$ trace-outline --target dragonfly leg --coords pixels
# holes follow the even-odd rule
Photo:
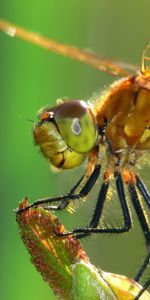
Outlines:
[[[97,228],[103,211],[104,204],[106,199],[109,186],[109,182],[108,180],[103,182],[101,186],[95,209],[94,214],[90,223],[89,226],[75,229],[70,232],[66,232],[60,235],[65,236],[71,234],[72,234],[78,238],[82,238],[90,234],[95,233],[122,233],[128,231],[129,231],[132,226],[131,218],[130,216],[128,204],[127,204],[125,196],[123,183],[122,178],[120,173],[116,172],[115,174],[117,191],[123,214],[124,221],[124,225],[122,227],[114,228],[103,228]]]
[[[146,203],[149,208],[150,208],[150,195],[146,187],[139,176],[136,175],[136,185],[138,189]]]
[[[148,279],[145,283],[143,287],[138,294],[139,295],[135,295],[137,296],[132,300],[138,300],[140,297],[148,287],[149,285],[150,287],[150,279]]]
[[[135,278],[136,281],[139,281],[145,270],[149,262],[148,256],[149,257],[150,255],[149,248],[150,250],[150,234],[149,225],[147,219],[146,212],[144,211],[137,193],[135,188],[134,184],[128,184],[128,188],[130,197],[137,215],[140,225],[144,234],[145,239],[147,248],[149,253],[147,257],[144,261]]]
[[[147,248],[148,249],[148,253],[138,272],[135,277],[135,281],[139,281],[147,267],[150,261],[150,232],[149,225],[147,219],[146,212],[144,211],[134,185],[135,184],[128,184],[128,188],[131,200],[133,204],[135,210],[141,227],[144,234],[145,239]],[[143,197],[149,208],[149,195],[147,190],[145,186],[141,180],[138,176],[136,176],[137,180],[136,185],[138,189]],[[139,298],[147,288],[150,284],[150,277],[146,282],[144,286],[139,293],[135,298],[135,300],[139,299]]]
[[[69,201],[73,201],[86,196],[90,191],[91,190],[100,174],[101,167],[100,165],[96,165],[92,173],[85,184],[81,189],[79,193],[75,195],[75,191],[82,181],[84,177],[83,175],[80,179],[70,191],[65,195],[63,195],[55,197],[40,199],[34,202],[30,205],[29,206],[22,209],[17,210],[17,213],[27,210],[32,207],[36,207],[40,205],[44,205],[55,202],[61,201],[61,203],[57,206],[45,206],[44,208],[47,210],[59,210],[63,209],[68,205]]]
[[[54,209],[57,210],[61,210],[65,208],[67,208],[66,207],[70,201],[79,199],[84,197],[88,195],[88,194],[91,190],[95,184],[96,181],[100,174],[101,165],[96,165],[95,169],[94,170],[88,179],[84,186],[83,186],[78,194],[75,194],[75,191],[76,189],[80,184],[81,183],[84,176],[80,179],[77,183],[65,197],[65,198],[62,199],[60,204]],[[51,210],[53,209],[50,205],[49,207],[45,207],[46,210]]]

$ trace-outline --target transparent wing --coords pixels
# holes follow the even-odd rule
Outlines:
[[[142,72],[150,71],[150,40],[149,40],[144,49],[142,55],[142,64],[141,68]]]
[[[104,72],[106,72],[112,75],[117,77],[122,76],[129,76],[128,72],[124,70],[124,68],[135,72],[138,68],[135,66],[119,62],[113,63],[111,61],[104,58],[98,56],[91,52],[86,50],[82,50],[76,47],[65,44],[60,43],[56,41],[42,36],[36,33],[32,32],[29,31],[25,29],[12,24],[11,23],[4,20],[0,19],[0,30],[3,31],[13,37],[18,37],[33,44],[37,45],[48,50],[59,54],[82,62],[89,65],[94,68]]]

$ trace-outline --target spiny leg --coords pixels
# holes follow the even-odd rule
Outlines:
[[[93,216],[91,221],[88,227],[85,228],[81,228],[81,230],[84,229],[81,232],[81,234],[77,234],[76,237],[79,238],[83,238],[91,234],[93,232],[89,231],[93,228],[97,228],[97,227],[99,223],[100,218],[102,214],[104,204],[107,194],[109,186],[109,182],[103,182],[101,187],[99,195],[97,201]],[[79,228],[76,230],[80,230],[80,228]],[[65,234],[66,236],[66,233]]]
[[[128,186],[128,188],[131,200],[133,204],[135,210],[141,227],[143,231],[146,243],[148,250],[150,247],[150,234],[149,225],[146,216],[146,214],[142,207],[137,193],[135,187],[133,183],[129,183]],[[139,280],[143,274],[149,262],[150,254],[149,252],[148,254],[142,265],[135,278],[136,281],[140,281]]]
[[[71,195],[80,184],[82,181],[84,177],[85,176],[82,176],[72,189],[65,195],[61,195],[59,196],[46,198],[40,199],[37,200],[28,206],[24,208],[18,209],[16,211],[17,213],[21,213],[21,212],[29,209],[33,207],[35,208],[41,205],[55,202],[60,201],[62,201],[67,202],[69,197],[69,195]],[[57,206],[52,206],[51,209],[56,210],[57,208]],[[50,206],[49,209],[48,208],[48,207],[47,206],[47,210],[48,210],[50,210]],[[66,207],[65,204],[64,206]]]
[[[116,183],[116,185],[120,202],[124,217],[124,231],[128,231],[131,227],[131,219],[129,214],[129,210],[125,199],[124,189],[122,179],[120,173],[115,173]],[[97,228],[98,224],[99,224],[100,218],[102,214],[103,209],[109,186],[109,182],[107,181],[102,184],[100,192],[97,203],[95,209],[94,214],[91,221],[89,225],[89,228]],[[80,238],[84,237],[88,235],[88,233],[84,233],[76,236],[79,238]],[[118,227],[117,229],[117,233],[119,233],[118,231]],[[109,228],[106,229],[109,230]]]
[[[133,300],[138,300],[140,297],[148,287],[150,284],[150,279],[148,279],[141,290],[138,294]]]
[[[79,192],[80,193],[76,194],[74,193],[76,189],[80,184],[81,183],[84,176],[80,179],[77,183],[65,197],[65,199],[63,198],[61,202],[58,206],[55,207],[55,210],[61,210],[65,208],[67,208],[66,207],[70,201],[79,199],[84,197],[88,195],[88,194],[91,190],[95,184],[96,181],[100,174],[101,167],[100,165],[96,165],[94,170],[83,187]],[[48,206],[43,209],[50,210],[54,209],[53,208],[53,206]]]
[[[57,206],[48,206],[44,208],[47,210],[60,210],[65,208],[69,202],[70,201],[76,200],[80,198],[85,197],[90,191],[91,190],[100,174],[101,167],[100,165],[96,165],[93,172],[92,173],[83,187],[78,194],[76,194],[74,193],[76,189],[80,184],[82,181],[84,177],[83,175],[80,179],[70,191],[65,195],[63,195],[55,197],[40,199],[34,202],[30,205],[29,206],[22,209],[17,210],[17,213],[27,210],[32,207],[36,207],[40,205],[47,204],[59,201],[61,201],[61,203]]]
[[[109,181],[108,180],[103,182],[100,191],[95,209],[94,214],[89,226],[88,227],[78,228],[75,229],[70,232],[67,232],[63,234],[60,235],[64,236],[70,234],[74,234],[77,238],[81,238],[93,233],[120,233],[128,231],[131,227],[132,226],[131,221],[131,219],[127,202],[125,196],[123,183],[122,178],[119,172],[115,173],[117,191],[118,193],[119,199],[123,213],[124,223],[123,227],[119,228],[97,228],[98,225],[102,214],[104,203],[106,199],[109,185]]]
[[[149,208],[150,208],[150,195],[146,187],[142,181],[141,178],[136,175],[136,185],[138,189],[146,203]]]
[[[145,236],[146,244],[149,252],[150,244],[150,234],[149,225],[147,221],[146,214],[143,209],[140,202],[138,195],[134,186],[134,184],[128,184],[129,193],[138,218],[140,224],[144,233],[144,238]],[[137,281],[138,282],[146,269],[149,263],[150,259],[150,253],[148,253],[148,254],[144,260],[144,261],[137,274],[135,277],[135,281]],[[147,204],[148,204],[147,199],[148,201],[148,192],[145,187],[143,183],[139,177],[137,176],[136,175],[137,180],[136,184],[143,197]],[[150,279],[148,279],[141,290],[135,298],[134,300],[136,300],[140,298],[140,297],[144,292],[150,284]]]
[[[121,207],[122,209],[124,221],[124,225],[123,227],[124,231],[122,232],[126,231],[129,231],[131,229],[132,225],[131,216],[130,217],[130,212],[128,204],[126,200],[124,189],[123,181],[120,173],[118,172],[115,173],[116,181],[116,185],[119,198]]]
[[[146,269],[150,261],[150,253],[148,253],[148,254],[145,258],[143,263],[138,272],[134,279],[136,279],[134,280],[138,282]]]

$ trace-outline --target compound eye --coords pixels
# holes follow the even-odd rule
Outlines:
[[[79,153],[86,153],[90,151],[93,147],[95,143],[97,135],[96,128],[94,122],[93,117],[88,106],[87,105],[84,101],[79,101],[75,100],[73,101],[68,101],[61,104],[55,107],[54,116],[55,121],[60,132],[64,140],[69,147],[75,151]]]

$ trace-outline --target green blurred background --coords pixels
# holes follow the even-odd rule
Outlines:
[[[0,257],[0,299],[5,300],[56,299],[52,292],[36,271],[30,262],[28,254],[20,239],[13,209],[24,196],[29,195],[31,201],[41,197],[63,193],[67,191],[82,173],[84,168],[61,173],[52,173],[46,161],[33,145],[32,130],[32,124],[18,117],[21,115],[26,118],[35,120],[37,111],[46,104],[54,105],[57,98],[64,97],[79,99],[89,99],[95,91],[97,93],[115,79],[106,74],[98,72],[85,65],[46,51],[33,45],[0,33],[0,75],[1,139],[1,209],[0,226],[1,234]],[[143,46],[150,37],[150,1],[113,0],[109,1],[95,0],[49,0],[38,1],[0,0],[0,16],[21,26],[62,42],[85,48],[89,48],[110,58],[137,64],[139,65]],[[133,277],[143,257],[146,252],[142,235],[138,225],[135,219],[135,227],[130,233],[118,237],[106,236],[100,236],[82,241],[93,263],[105,270],[122,274]],[[73,215],[66,213],[59,214],[67,228],[88,224],[89,219],[93,212],[94,204],[91,200],[85,207],[84,205]],[[145,167],[142,176],[148,179],[148,172]],[[111,216],[112,222],[116,217],[115,212]]]

